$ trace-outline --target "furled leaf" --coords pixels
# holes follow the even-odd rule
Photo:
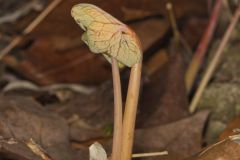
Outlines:
[[[142,52],[140,46],[140,42],[135,33],[129,28],[124,24],[106,12],[99,8],[91,4],[81,3],[82,4],[75,5],[72,9],[71,13],[74,19],[85,32],[82,37],[82,40],[89,46],[90,50],[94,53],[103,53],[106,59],[111,62],[111,56],[117,59],[120,65],[125,65],[130,67],[142,60]]]

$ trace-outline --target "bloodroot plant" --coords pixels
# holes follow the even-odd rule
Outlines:
[[[91,52],[96,53],[96,54],[100,53],[112,64],[112,68],[114,95],[114,124],[113,145],[111,159],[114,160],[127,160],[131,159],[135,124],[136,115],[138,100],[140,83],[142,62],[142,52],[141,45],[139,39],[135,33],[126,25],[121,22],[109,14],[101,9],[91,4],[81,3],[73,7],[71,12],[72,16],[81,28],[85,31],[82,36],[82,40],[88,45]],[[124,116],[122,121],[122,97],[119,71],[119,67],[123,67],[125,66],[130,67],[131,71],[126,102]]]

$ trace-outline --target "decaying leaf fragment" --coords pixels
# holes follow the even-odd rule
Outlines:
[[[96,142],[89,147],[90,156],[90,160],[108,160],[107,157],[107,155],[104,149],[100,143]]]
[[[90,50],[94,53],[103,53],[104,57],[111,63],[111,56],[117,59],[119,63],[119,66],[125,65],[131,68],[135,64],[141,62],[142,58],[142,52],[140,46],[140,42],[135,33],[129,28],[124,24],[106,12],[96,6],[89,4],[83,3],[76,5],[72,8],[71,15],[79,25],[85,32],[82,36],[82,40],[89,46]]]
[[[44,160],[53,160],[39,145],[32,139],[30,139],[30,140],[26,142],[26,144],[32,151],[34,153],[39,156]]]

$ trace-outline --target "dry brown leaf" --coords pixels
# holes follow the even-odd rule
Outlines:
[[[26,157],[27,160],[38,159],[39,156],[35,155],[25,144],[20,143],[27,141],[31,138],[35,140],[54,160],[72,160],[72,152],[70,148],[69,135],[69,129],[65,120],[56,114],[50,112],[43,108],[40,104],[36,103],[33,99],[29,98],[25,98],[20,96],[4,96],[0,95],[0,135],[4,138],[12,138],[16,139],[19,143],[13,145],[8,144],[4,143],[0,148],[1,152],[7,153],[10,157],[13,155],[20,157]]]
[[[136,22],[129,25],[137,34],[139,37],[142,43],[142,48],[145,53],[149,48],[153,48],[153,44],[154,46],[155,44],[160,42],[157,42],[162,39],[167,32],[169,28],[169,24],[168,23],[165,19],[155,18],[150,18],[143,21]]]
[[[137,123],[139,127],[148,127],[173,122],[185,117],[189,114],[187,110],[188,104],[187,95],[185,90],[184,73],[183,60],[182,56],[178,53],[174,53],[169,56],[169,59],[167,63],[161,67],[154,73],[149,77],[147,82],[143,86],[143,92],[140,98],[139,111],[139,115],[137,116],[141,117]]]
[[[135,150],[134,148],[135,153],[142,152],[153,152],[161,150],[168,150],[168,156],[161,157],[161,160],[181,160],[197,152],[201,149],[202,137],[202,133],[206,120],[208,116],[208,111],[204,111],[192,116],[173,123],[168,124],[160,126],[149,128],[136,130],[135,139]],[[154,159],[156,158],[151,158]]]
[[[239,160],[240,158],[240,135],[238,134],[216,143],[208,147],[202,151],[198,154],[185,160]]]
[[[133,20],[145,18],[151,16],[163,15],[165,17],[169,16],[166,10],[166,2],[168,1],[150,0],[129,0],[124,2],[122,9],[122,10],[124,14],[124,19],[129,20]],[[190,14],[193,15],[193,14],[200,15],[205,15],[207,11],[207,5],[206,1],[198,1],[178,0],[171,0],[172,4],[173,4],[177,19],[186,16]]]
[[[72,140],[80,142],[95,138],[104,137],[108,136],[104,130],[112,126],[113,122],[113,98],[112,83],[108,82],[97,88],[95,92],[90,95],[76,95],[66,102],[67,103],[56,104],[48,107],[53,111],[61,115],[67,119],[72,119],[73,115],[77,115],[78,116],[75,120],[70,123],[70,135]]]
[[[220,141],[225,139],[228,138],[228,137],[236,134],[235,132],[238,132],[238,130],[240,127],[240,115],[236,117],[227,125],[227,126],[224,131],[220,134],[219,139]]]
[[[162,49],[160,50],[151,57],[148,61],[145,66],[145,70],[144,70],[148,76],[150,76],[160,69],[162,67],[167,63],[168,59],[167,51],[164,49]]]
[[[91,85],[99,84],[111,77],[111,69],[102,57],[97,57],[91,54],[88,49],[81,41],[77,42],[82,33],[72,19],[70,13],[72,5],[79,3],[81,1],[75,0],[67,0],[69,1],[64,1],[27,37],[24,39],[33,42],[28,48],[25,48],[23,52],[18,52],[14,55],[9,55],[4,59],[5,63],[29,79],[39,84],[43,85],[57,83],[63,83],[67,82],[72,83],[81,83]],[[119,0],[109,1],[94,0],[94,1],[88,0],[91,2],[102,7],[107,11],[117,17],[121,17],[121,13],[120,9],[113,8],[111,7],[119,5]],[[61,47],[55,44],[59,41],[61,43]]]

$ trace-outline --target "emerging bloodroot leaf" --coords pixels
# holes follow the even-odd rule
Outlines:
[[[141,62],[142,58],[142,54],[140,42],[138,38],[134,32],[126,25],[121,22],[106,12],[96,6],[89,4],[83,3],[76,5],[72,8],[71,15],[79,25],[85,32],[82,36],[82,40],[89,46],[90,50],[94,53],[103,53],[104,57],[111,63],[111,56],[117,59],[120,66],[125,65],[131,68],[135,64]]]

